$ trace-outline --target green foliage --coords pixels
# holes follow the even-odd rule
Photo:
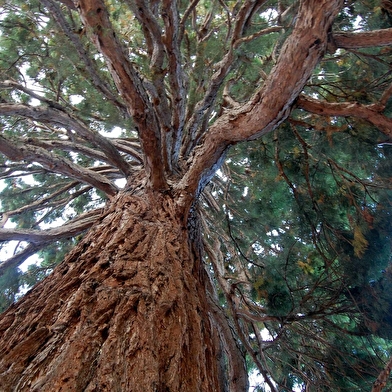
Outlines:
[[[391,337],[391,312],[392,308],[390,263],[391,259],[391,192],[388,188],[392,172],[388,163],[391,147],[373,145],[365,138],[354,137],[348,130],[331,134],[322,131],[317,135],[295,122],[283,125],[276,133],[251,144],[236,146],[231,152],[224,173],[227,177],[225,184],[226,190],[217,193],[225,206],[224,217],[214,217],[213,222],[224,221],[237,247],[224,250],[231,256],[225,257],[226,279],[235,282],[245,275],[252,285],[237,283],[244,297],[248,296],[260,314],[265,314],[265,330],[274,338],[264,353],[269,360],[269,367],[283,390],[291,391],[295,385],[303,385],[309,377],[314,391],[322,390],[322,380],[328,380],[326,390],[355,391],[365,390],[377,376],[382,363],[386,359],[388,342]]]
[[[10,306],[16,299],[21,285],[20,276],[20,272],[15,269],[8,269],[4,274],[0,276],[0,312],[2,312]]]
[[[20,284],[24,284],[28,287],[31,287],[40,281],[45,277],[51,273],[55,266],[59,264],[63,260],[65,255],[75,246],[80,238],[65,240],[60,242],[60,241],[51,244],[47,247],[40,251],[39,254],[41,260],[39,264],[35,264],[29,265],[27,271],[20,275]]]
[[[361,391],[369,389],[388,357],[392,338],[392,269],[391,265],[392,203],[392,147],[388,138],[373,126],[359,118],[314,115],[294,106],[289,118],[273,132],[258,140],[233,146],[219,172],[206,187],[199,206],[204,222],[206,249],[219,237],[221,250],[206,256],[222,306],[233,319],[237,341],[246,352],[249,369],[262,369],[282,391]],[[0,89],[0,101],[56,109],[98,134],[111,139],[123,158],[139,169],[142,150],[135,127],[117,90],[105,59],[91,42],[77,12],[57,1],[65,21],[62,29],[41,1],[0,1],[0,83],[10,80],[32,90],[36,96],[21,89],[5,87]],[[186,115],[182,126],[185,130],[194,115],[204,112],[193,138],[197,145],[201,135],[219,116],[238,104],[251,99],[275,65],[283,44],[293,30],[299,2],[288,0],[263,2],[259,10],[250,14],[241,32],[242,44],[230,42],[235,20],[245,2],[201,0],[183,22],[182,40],[179,46]],[[41,230],[60,225],[102,206],[106,195],[80,179],[57,174],[35,160],[12,162],[0,155],[0,203],[2,218],[10,214],[7,224],[18,229]],[[392,51],[389,46],[325,53],[302,92],[329,103],[354,102],[365,105],[377,103],[391,84]],[[109,181],[124,180],[125,176],[112,162],[108,162],[92,142],[60,124],[14,116],[0,118],[1,135],[16,143],[40,149],[61,160],[102,175]],[[163,97],[171,97],[170,56],[165,52],[161,70],[154,68],[146,34],[127,2],[105,1],[117,37],[122,42],[131,63],[153,102],[156,91],[150,86],[162,77]],[[40,260],[23,274],[15,264],[0,273],[0,313],[16,300],[22,288],[30,287],[46,277],[85,233],[81,232],[77,236],[43,244],[36,253]],[[391,17],[376,0],[347,1],[333,26],[334,31],[372,30],[392,26]],[[215,93],[208,93],[220,65],[229,53],[234,61]],[[184,17],[190,1],[178,1],[179,16]],[[383,114],[392,117],[392,102],[389,98]],[[180,168],[169,179],[174,182],[181,175]],[[158,17],[158,27],[164,32],[164,20]],[[273,32],[257,34],[273,26]],[[254,390],[267,390],[263,384]],[[156,109],[156,118],[163,114]]]

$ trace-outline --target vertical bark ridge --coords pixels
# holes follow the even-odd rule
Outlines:
[[[5,344],[0,349],[0,384],[8,391],[212,391],[219,390],[216,367],[216,350],[207,311],[208,307],[204,284],[195,266],[200,261],[190,245],[187,229],[183,225],[182,216],[171,197],[151,193],[144,198],[122,194],[110,204],[101,220],[53,273],[23,298],[16,315],[6,314],[0,322],[0,337]],[[45,304],[37,310],[36,303]]]

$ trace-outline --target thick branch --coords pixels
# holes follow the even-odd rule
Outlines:
[[[151,184],[154,189],[167,189],[166,179],[165,181],[162,153],[160,131],[156,117],[152,106],[149,100],[141,79],[136,71],[131,64],[115,34],[109,19],[107,8],[102,0],[80,0],[79,5],[80,13],[83,21],[88,29],[94,43],[100,52],[104,55],[110,71],[118,89],[122,95],[135,122],[138,128],[140,138],[145,157],[145,168]]]
[[[91,227],[98,219],[103,209],[98,209],[84,214],[76,218],[63,226],[45,230],[19,229],[8,229],[0,228],[0,241],[11,241],[13,240],[26,241],[37,245],[44,244],[57,240],[72,237],[77,235]]]
[[[386,385],[390,376],[392,369],[392,356],[383,370],[379,375],[376,381],[374,382],[373,387],[371,392],[382,392]]]
[[[326,1],[305,0],[301,2],[295,27],[292,33],[283,46],[277,63],[267,78],[263,86],[248,103],[237,109],[230,110],[217,120],[211,127],[202,145],[195,150],[192,165],[180,183],[179,188],[186,193],[193,194],[199,191],[200,180],[208,176],[210,169],[220,158],[229,145],[242,141],[255,139],[273,130],[288,117],[294,102],[306,83],[315,67],[327,49],[328,33],[335,16],[343,5],[343,0]]]
[[[392,44],[392,27],[387,29],[370,31],[357,32],[337,33],[333,35],[333,39],[335,47],[339,48],[348,49],[355,49],[372,47],[379,46],[386,46]]]
[[[27,258],[31,256],[37,252],[45,246],[45,244],[29,244],[27,247],[10,258],[0,263],[0,276],[4,275],[5,270],[9,268],[15,268],[21,265]]]
[[[324,116],[335,116],[361,118],[368,121],[377,127],[379,130],[390,138],[392,138],[392,119],[389,118],[380,113],[374,105],[364,105],[354,102],[331,103],[311,98],[307,96],[302,95],[298,98],[297,103],[298,107],[312,113]]]

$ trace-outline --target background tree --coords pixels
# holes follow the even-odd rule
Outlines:
[[[33,1],[2,0],[0,23],[1,206],[2,212],[0,238],[15,254],[0,263],[1,311],[14,302],[22,286],[38,284],[0,317],[0,386],[11,391],[73,390],[78,391],[180,391],[248,390],[248,372],[258,373],[263,380],[256,390],[353,391],[378,390],[388,384],[392,316],[391,217],[391,31],[387,2],[330,0],[274,1],[179,1],[51,0]],[[18,267],[31,255],[38,255],[41,261],[23,274]]]

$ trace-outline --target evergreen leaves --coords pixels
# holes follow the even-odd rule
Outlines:
[[[232,145],[219,170],[205,188],[198,204],[205,245],[205,264],[235,338],[246,355],[250,370],[255,369],[278,390],[335,391],[368,391],[390,355],[392,300],[391,237],[392,229],[392,151],[390,134],[359,114],[324,114],[302,106],[298,101],[290,105],[290,117],[277,128],[256,141]],[[126,190],[143,177],[147,139],[140,143],[141,128],[127,106],[111,64],[92,42],[93,30],[84,25],[77,10],[64,2],[4,0],[0,2],[0,104],[11,105],[17,111],[0,116],[0,133],[14,154],[21,153],[19,161],[0,153],[0,199],[2,230],[28,230],[31,234],[67,224],[81,228],[59,238],[32,244],[21,242],[9,260],[0,260],[0,311],[4,311],[27,289],[48,275],[95,221],[104,202],[125,185]],[[146,128],[151,132],[158,123],[164,171],[171,192],[204,143],[210,127],[226,115],[258,100],[261,87],[271,73],[296,22],[299,4],[295,1],[178,1],[175,17],[169,24],[167,3],[149,2],[149,19],[138,13],[134,2],[105,1],[116,47],[129,63],[128,71],[140,84],[138,93],[148,104],[143,112],[151,120]],[[382,30],[391,26],[391,15],[377,0],[346,1],[333,26],[329,52],[322,57],[302,92],[320,103],[357,105],[358,111],[365,107],[387,120],[392,116],[391,83],[392,50],[390,46],[333,50],[333,37],[345,32]],[[18,266],[33,253],[40,261],[22,273]],[[60,164],[72,166],[71,176],[58,169]],[[37,116],[51,111],[56,118]],[[46,157],[38,161],[38,150]],[[36,116],[26,115],[26,108]]]
[[[349,130],[328,135],[325,131],[315,135],[305,126],[299,124],[300,112],[296,120],[281,127],[277,132],[251,144],[237,146],[232,150],[224,170],[224,189],[214,188],[225,217],[214,217],[213,221],[226,221],[236,247],[225,246],[225,267],[228,272],[225,278],[241,292],[242,303],[238,307],[238,318],[252,330],[256,324],[240,316],[242,308],[249,308],[255,318],[265,326],[260,329],[268,332],[268,337],[260,349],[269,361],[269,369],[285,391],[312,380],[315,390],[321,390],[324,382],[328,387],[324,390],[361,390],[377,376],[380,360],[385,357],[389,337],[391,304],[390,292],[388,288],[390,283],[391,239],[390,221],[391,207],[388,186],[391,170],[385,148],[350,134]],[[374,354],[373,347],[383,347],[385,351]],[[342,339],[348,347],[341,345]]]

